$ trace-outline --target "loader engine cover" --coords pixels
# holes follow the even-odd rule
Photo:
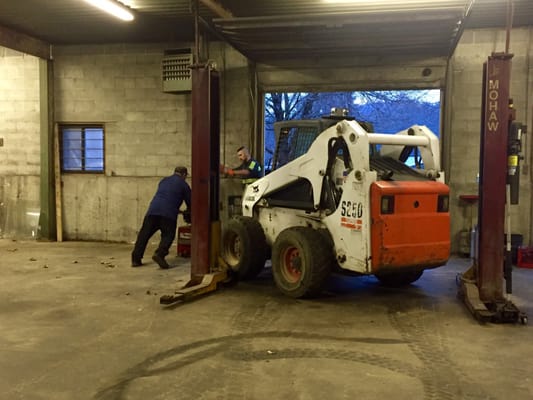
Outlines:
[[[448,206],[449,196],[449,187],[441,182],[431,181],[376,181],[371,186],[371,205],[372,225],[371,229],[372,273],[384,272],[395,269],[408,267],[425,269],[440,266],[447,262],[450,252],[450,218]]]

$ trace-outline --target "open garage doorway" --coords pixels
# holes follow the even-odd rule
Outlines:
[[[374,132],[383,133],[395,133],[403,130],[413,125],[425,125],[438,136],[440,136],[440,114],[441,90],[437,89],[429,90],[406,90],[343,92],[297,93],[275,92],[265,94],[264,112],[265,117],[264,126],[264,152],[265,174],[271,170],[272,157],[275,150],[275,136],[273,124],[278,121],[301,119],[314,119],[325,115],[329,115],[332,107],[348,109],[348,114],[357,120],[372,124]]]

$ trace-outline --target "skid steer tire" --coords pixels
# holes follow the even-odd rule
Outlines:
[[[391,287],[395,288],[409,285],[419,279],[423,275],[423,270],[418,270],[414,271],[407,271],[391,272],[379,274],[379,273],[375,275],[380,282],[383,286]]]
[[[221,256],[235,274],[239,280],[253,279],[260,273],[265,264],[269,250],[264,232],[259,222],[249,217],[239,216],[229,221],[222,235],[221,250]]]
[[[317,230],[305,227],[294,227],[281,231],[272,248],[272,271],[276,285],[281,292],[293,298],[313,297],[319,294],[331,271],[334,259],[332,247]]]

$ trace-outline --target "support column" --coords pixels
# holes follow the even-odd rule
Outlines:
[[[192,232],[191,255],[191,280],[196,280],[211,271],[216,265],[218,252],[219,220],[218,200],[219,190],[220,140],[220,118],[219,79],[218,73],[214,71],[208,66],[194,66],[192,72]]]
[[[39,59],[40,100],[40,167],[40,202],[41,206],[40,213],[38,239],[56,240],[55,199],[54,158],[54,107],[53,84],[53,61],[44,59]]]
[[[479,255],[478,286],[481,300],[486,303],[503,300],[504,235],[507,169],[508,128],[509,120],[509,96],[511,61],[512,55],[505,53],[494,53],[484,65],[483,76],[484,81],[483,94],[481,137],[479,204]]]

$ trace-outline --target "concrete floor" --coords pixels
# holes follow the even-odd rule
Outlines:
[[[324,296],[313,300],[294,300],[283,296],[275,289],[269,268],[254,282],[237,284],[195,301],[173,308],[159,306],[159,296],[171,293],[189,280],[189,263],[187,259],[168,258],[177,267],[162,271],[153,262],[139,268],[130,268],[131,245],[77,242],[51,243],[0,240],[1,289],[0,294],[0,391],[2,399],[48,400],[113,399],[393,399],[498,399],[533,400],[533,338],[531,325],[479,325],[457,299],[455,276],[468,268],[468,259],[454,259],[445,267],[428,272],[415,284],[405,289],[388,289],[380,286],[373,277],[353,278],[333,277]],[[533,313],[533,270],[515,269],[515,304],[531,317]]]

